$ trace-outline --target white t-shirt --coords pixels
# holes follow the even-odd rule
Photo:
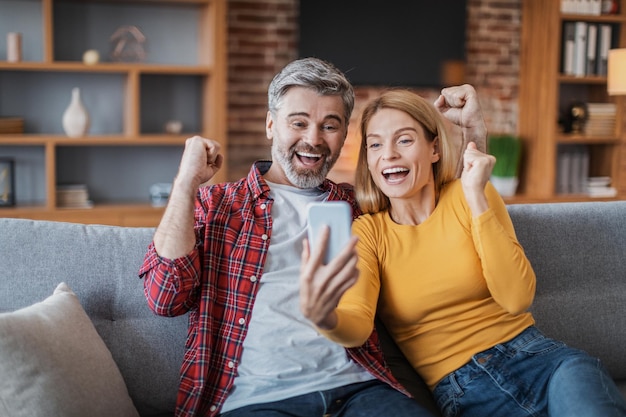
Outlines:
[[[308,203],[323,201],[329,196],[318,189],[305,189],[272,183],[268,183],[274,203],[272,207],[273,229],[268,255],[243,347],[243,352],[238,368],[238,375],[235,379],[234,386],[221,411],[225,412],[248,405],[276,401],[316,391],[324,390],[373,379],[372,375],[349,358],[344,348],[320,335],[309,321],[302,315],[299,305],[299,279],[302,245],[307,226],[306,211]]]

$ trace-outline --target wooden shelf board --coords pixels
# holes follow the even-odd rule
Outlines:
[[[108,204],[98,204],[91,208],[58,208],[50,209],[40,206],[19,206],[0,209],[0,217],[7,217],[40,220],[58,221],[88,224],[99,224],[134,227],[154,227],[158,225],[164,211],[164,207],[154,207],[147,203],[130,203],[120,204],[110,203]]]
[[[617,144],[620,142],[620,138],[615,136],[596,136],[586,135],[564,134],[560,134],[556,136],[556,144],[587,144],[591,145],[600,144]]]
[[[79,138],[70,138],[64,135],[29,134],[19,135],[10,135],[8,134],[0,135],[0,145],[29,146],[59,145],[66,146],[91,146],[95,145],[116,146],[157,146],[164,145],[175,146],[184,145],[185,139],[195,134],[191,133],[183,135],[159,134],[152,134],[135,136],[113,135],[92,135]]]
[[[581,21],[603,23],[613,23],[617,24],[626,23],[626,17],[622,14],[591,15],[589,14],[562,14],[560,18],[564,21]]]
[[[578,76],[559,74],[557,78],[560,83],[565,84],[596,84],[601,85],[607,83],[607,76]]]
[[[5,70],[28,71],[45,71],[95,73],[118,73],[122,74],[134,72],[144,74],[189,75],[197,75],[204,76],[212,72],[212,67],[204,65],[200,66],[192,65],[170,65],[142,63],[104,62],[92,65],[87,65],[81,62],[75,61],[56,61],[51,63],[26,61],[15,63],[10,63],[6,61],[0,61],[0,69]]]

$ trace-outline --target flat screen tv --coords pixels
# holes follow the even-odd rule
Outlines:
[[[383,1],[361,0],[300,0],[299,26],[300,30],[299,57],[315,56],[330,61],[345,73],[354,85],[374,86],[442,87],[441,71],[444,61],[465,61],[466,0],[389,0]]]

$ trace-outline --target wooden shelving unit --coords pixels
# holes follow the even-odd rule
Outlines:
[[[171,182],[176,172],[186,138],[197,134],[223,142],[222,150],[226,151],[226,0],[31,0],[23,2],[0,0],[0,27],[23,34],[21,62],[6,62],[6,45],[0,47],[0,117],[20,117],[24,119],[24,132],[20,134],[0,134],[0,156],[15,159],[16,207],[0,207],[0,216],[134,226],[155,226],[164,209],[150,206],[149,185],[160,182]],[[116,62],[110,57],[111,33],[123,25],[136,25],[146,37],[147,57],[139,62]],[[61,123],[62,113],[69,103],[70,89],[77,85],[91,119],[90,131],[83,138],[69,138],[64,134]],[[94,203],[93,208],[73,209],[58,207],[56,196],[57,186],[68,183],[86,184]],[[163,124],[170,119],[182,120],[184,128],[180,134],[164,134]],[[83,64],[82,55],[89,48],[100,52],[100,62],[93,65]],[[226,180],[227,167],[223,167],[215,181]]]
[[[624,98],[608,96],[606,76],[598,75],[573,76],[564,74],[562,69],[563,49],[563,29],[565,22],[583,21],[592,24],[609,24],[613,32],[613,48],[626,47],[626,0],[620,0],[619,13],[607,15],[567,14],[561,13],[561,1],[523,0],[522,19],[519,112],[519,133],[524,143],[524,154],[518,195],[509,202],[586,201],[608,199],[591,197],[585,193],[564,192],[557,187],[558,167],[558,151],[560,146],[571,144],[584,145],[589,157],[588,162],[589,176],[607,176],[611,178],[611,186],[618,190],[618,196],[609,199],[626,199],[626,162],[626,142],[624,125],[626,108]],[[559,122],[564,110],[572,100],[583,102],[615,103],[617,111],[614,134],[598,136],[586,134],[563,133]]]

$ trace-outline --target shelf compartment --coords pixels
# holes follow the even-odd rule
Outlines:
[[[46,162],[45,147],[41,145],[39,146],[21,146],[12,145],[0,147],[0,157],[6,157],[14,159],[15,163],[15,194],[16,206],[44,206],[46,203],[46,175],[45,168]],[[1,216],[6,211],[2,210],[0,213]]]
[[[180,75],[174,76],[159,74],[143,74],[140,78],[140,134],[152,134],[165,133],[164,124],[171,120],[179,120],[182,124],[182,132],[186,134],[197,133],[203,130],[202,122],[203,104],[200,93],[203,89],[205,77],[189,75]]]
[[[24,132],[42,134],[63,134],[62,120],[63,114],[70,102],[72,87],[79,87],[81,91],[81,99],[90,116],[90,125],[88,134],[120,134],[123,130],[124,87],[126,78],[123,74],[44,72],[35,72],[1,71],[0,76],[0,115],[24,117]]]
[[[101,62],[116,61],[110,56],[115,46],[110,37],[120,28],[131,26],[138,28],[145,37],[145,42],[135,42],[133,37],[123,38],[133,42],[127,42],[126,47],[132,44],[140,44],[146,55],[144,62],[162,64],[197,65],[200,61],[198,56],[200,37],[201,15],[208,2],[98,2],[56,1],[53,6],[54,48],[54,61],[81,61],[84,51],[91,49],[99,51]],[[177,30],[163,30],[164,19]]]
[[[42,8],[42,4],[40,0],[35,1],[13,0],[0,0],[0,24],[2,39],[0,43],[0,58],[5,61],[7,54],[7,49],[6,34],[9,32],[19,32],[22,36],[22,62],[41,62],[44,60],[43,31],[42,23],[43,19]]]
[[[615,146],[604,144],[559,144],[555,162],[556,168],[555,194],[560,195],[587,195],[586,185],[589,177],[610,177],[613,183],[616,179],[612,177],[615,155]]]
[[[171,182],[176,174],[184,146],[158,146],[153,144],[149,146],[56,146],[56,179],[57,185],[70,184],[87,184],[90,199],[96,204],[149,203],[149,187],[155,183]]]
[[[8,156],[16,160],[17,206],[0,211],[1,216],[134,226],[156,226],[164,209],[150,206],[149,187],[156,182],[171,182],[176,173],[186,138],[197,134],[222,140],[226,151],[226,2],[222,0],[0,0],[0,28],[22,33],[22,61],[13,63],[6,62],[6,43],[0,43],[0,117],[21,117],[25,122],[21,134],[0,134],[0,156]],[[140,62],[113,62],[109,56],[112,46],[109,38],[120,26],[136,25],[147,38],[146,59]],[[84,138],[68,138],[62,129],[62,116],[70,101],[73,87],[81,88],[81,98],[90,115],[91,127]],[[73,209],[57,207],[57,186],[66,183],[86,183],[94,208]],[[163,124],[169,120],[182,120],[184,129],[178,134],[165,133]],[[100,55],[100,61],[93,65],[84,64],[82,57],[86,49],[97,49]],[[214,180],[226,180],[226,166]]]

